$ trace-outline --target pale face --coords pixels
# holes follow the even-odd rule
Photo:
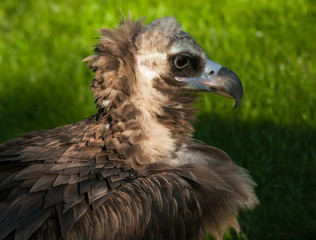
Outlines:
[[[136,38],[135,43],[138,50],[136,58],[136,68],[139,74],[138,80],[143,84],[145,83],[158,90],[164,93],[175,94],[188,90],[210,91],[223,96],[236,99],[236,107],[241,100],[243,93],[242,85],[237,75],[230,70],[208,59],[204,51],[188,33],[184,32],[174,18],[161,18],[145,26]]]
[[[136,67],[146,80],[159,89],[167,89],[175,91],[179,90],[190,89],[194,90],[190,84],[176,80],[177,77],[195,77],[200,76],[205,66],[207,58],[204,52],[196,43],[192,37],[189,42],[188,39],[184,40],[176,41],[176,39],[170,39],[165,36],[159,36],[160,41],[166,43],[164,48],[155,46],[151,44],[148,46],[147,42],[138,41],[148,47],[147,48],[141,45],[137,46],[141,49],[137,52],[136,61]],[[154,41],[158,41],[155,38]]]

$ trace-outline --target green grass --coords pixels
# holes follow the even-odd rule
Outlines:
[[[196,0],[192,2],[184,1],[129,1],[73,0],[47,1],[43,0],[23,1],[0,0],[0,142],[8,140],[28,131],[50,128],[74,122],[94,114],[96,110],[89,87],[93,75],[81,60],[92,53],[92,47],[97,41],[98,34],[94,29],[116,26],[120,19],[120,7],[126,13],[131,12],[135,18],[146,17],[145,23],[162,16],[171,15],[175,16],[186,30],[190,32],[213,60],[234,70],[244,83],[245,95],[240,107],[233,111],[233,101],[211,94],[203,94],[198,104],[201,109],[199,120],[195,124],[197,130],[196,137],[209,144],[223,149],[239,164],[247,168],[258,184],[257,191],[261,204],[252,212],[243,212],[239,218],[242,229],[240,235],[231,231],[225,235],[225,239],[314,239],[316,235],[316,97],[315,59],[316,47],[316,5],[310,0],[270,1],[234,0],[208,1]]]

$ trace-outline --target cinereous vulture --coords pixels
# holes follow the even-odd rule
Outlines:
[[[192,138],[193,128],[190,123],[194,117],[193,105],[197,91],[210,91],[236,100],[235,108],[242,99],[243,89],[241,82],[234,72],[208,59],[205,52],[187,32],[183,31],[176,19],[169,17],[161,18],[143,26],[142,22],[124,18],[116,29],[100,29],[102,37],[93,54],[85,59],[95,75],[91,88],[98,108],[97,114],[76,123],[52,129],[27,133],[18,138],[0,145],[0,239],[29,239],[106,240],[129,239],[202,239],[207,229],[218,239],[222,238],[224,231],[230,227],[239,229],[236,219],[239,209],[252,209],[258,201],[254,192],[255,184],[244,170],[233,162],[226,153],[216,148],[201,144]]]

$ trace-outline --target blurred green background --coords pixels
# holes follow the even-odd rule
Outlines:
[[[258,184],[256,190],[261,203],[253,212],[242,212],[239,217],[242,230],[239,234],[229,231],[224,239],[315,239],[316,233],[316,94],[315,63],[316,43],[316,4],[311,0],[282,0],[278,1],[266,0],[256,1],[252,0],[166,1],[147,1],[57,0],[53,1],[41,0],[0,0],[0,143],[13,138],[24,132],[55,127],[74,122],[94,114],[96,110],[92,95],[88,88],[94,76],[81,60],[92,53],[93,45],[98,42],[96,29],[116,26],[120,19],[120,8],[126,13],[131,12],[134,18],[146,17],[146,23],[163,16],[175,16],[186,31],[190,32],[207,53],[210,59],[230,68],[238,74],[244,85],[245,93],[241,105],[233,112],[233,101],[213,94],[203,94],[198,105],[201,111],[195,124],[197,138],[209,144],[223,149],[240,165],[248,169],[250,173]]]

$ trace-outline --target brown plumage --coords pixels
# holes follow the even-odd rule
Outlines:
[[[193,119],[194,109],[192,105],[197,90],[211,91],[225,96],[235,98],[237,106],[242,96],[242,86],[236,75],[231,71],[207,59],[206,55],[189,34],[183,31],[174,18],[161,18],[145,26],[139,21],[125,20],[124,16],[120,26],[113,30],[101,29],[102,39],[95,49],[95,53],[84,60],[90,61],[88,65],[96,74],[91,86],[98,108],[96,115],[77,123],[53,129],[27,133],[16,139],[0,145],[0,239],[95,239],[201,239],[208,228],[219,240],[228,227],[239,228],[236,219],[239,208],[252,209],[258,201],[254,193],[255,184],[243,169],[239,167],[221,150],[200,144],[191,138],[193,129],[189,122]]]

